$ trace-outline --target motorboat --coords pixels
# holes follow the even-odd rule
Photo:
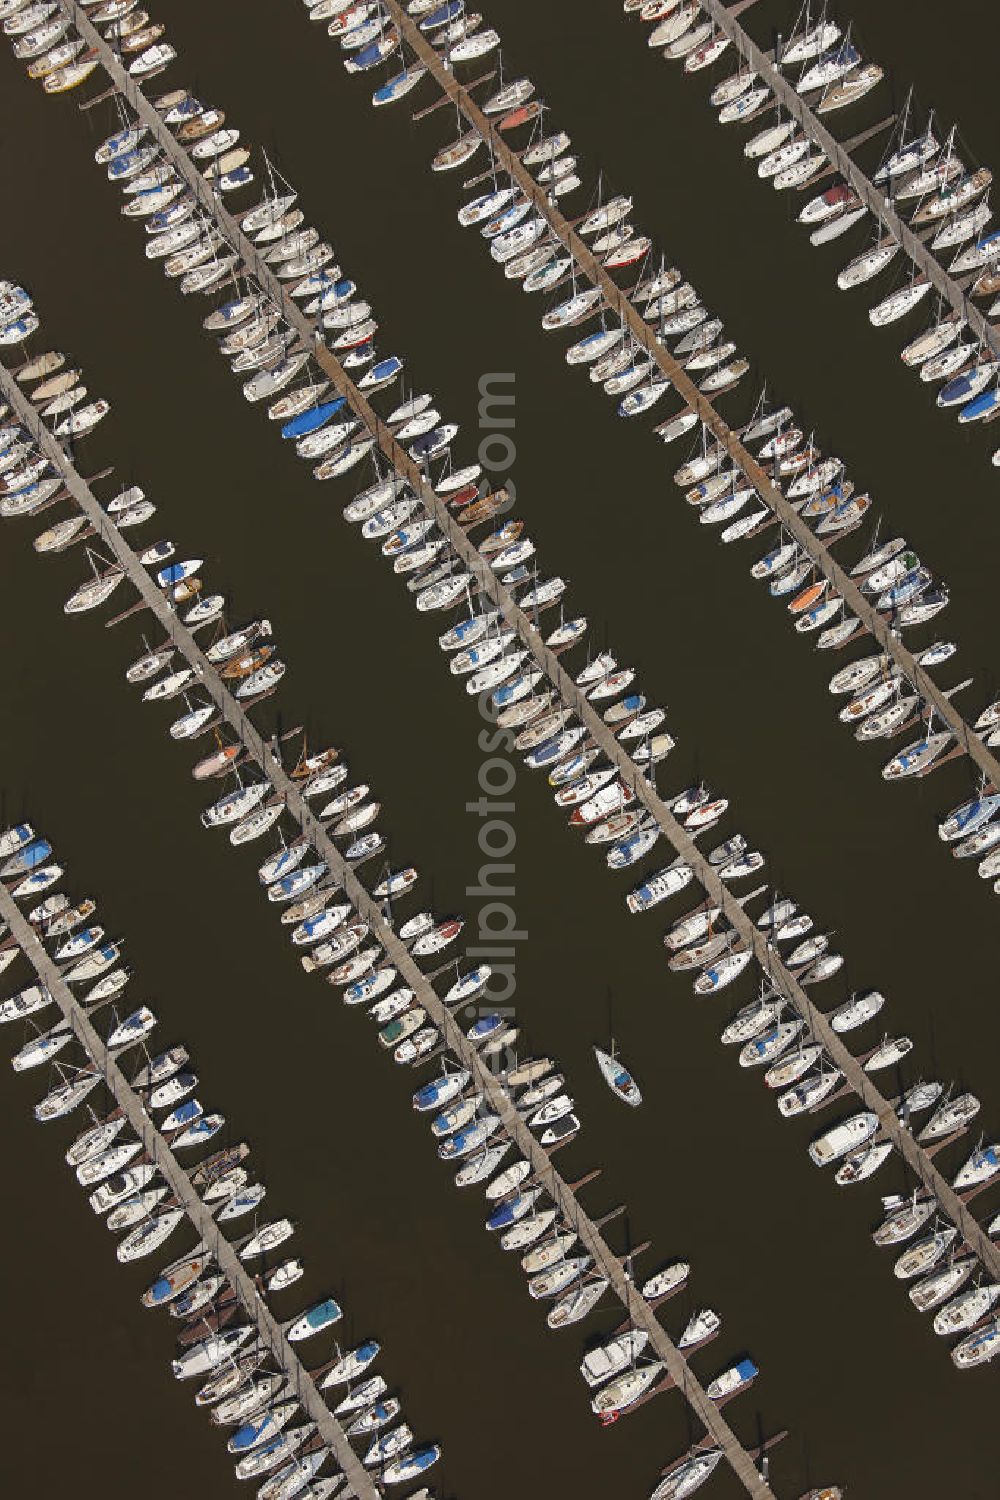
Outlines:
[[[302,1341],[327,1328],[342,1316],[341,1309],[332,1298],[327,1298],[311,1307],[288,1328],[287,1337],[291,1342]]]
[[[717,1401],[727,1400],[753,1383],[760,1370],[750,1358],[743,1358],[722,1372],[710,1382],[706,1388],[706,1393],[710,1400]]]
[[[645,1282],[640,1289],[644,1299],[650,1302],[656,1302],[664,1299],[679,1290],[686,1282],[690,1272],[690,1264],[683,1261],[676,1261],[662,1268]]]
[[[649,1335],[645,1330],[634,1329],[587,1353],[581,1362],[580,1369],[584,1379],[591,1388],[603,1385],[607,1381],[627,1370],[643,1352],[648,1342]]]
[[[818,1166],[828,1165],[864,1145],[881,1128],[878,1116],[870,1111],[861,1111],[844,1120],[822,1134],[808,1147],[811,1160]]]
[[[878,1013],[884,1003],[884,996],[876,990],[865,990],[852,995],[848,1001],[832,1013],[830,1020],[833,1029],[840,1034],[852,1030],[868,1021]]]
[[[703,1308],[693,1313],[678,1340],[678,1350],[693,1350],[715,1337],[721,1327],[721,1317],[711,1309]]]

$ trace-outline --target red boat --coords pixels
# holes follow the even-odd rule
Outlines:
[[[477,483],[472,483],[465,486],[449,498],[448,503],[458,508],[462,508],[476,500],[479,495],[479,489]]]
[[[535,119],[539,116],[542,107],[539,101],[533,100],[514,109],[504,116],[498,123],[497,129],[502,132],[514,129]]]

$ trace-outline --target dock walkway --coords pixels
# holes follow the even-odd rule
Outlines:
[[[9,370],[0,365],[0,389],[41,449],[63,475],[67,490],[187,664],[194,669],[200,685],[285,806],[286,810],[341,885],[359,916],[364,919],[403,983],[412,988],[452,1054],[471,1074],[476,1090],[500,1117],[503,1129],[529,1163],[535,1177],[593,1258],[595,1272],[606,1277],[630,1322],[648,1333],[650,1345],[715,1445],[721,1448],[747,1493],[757,1500],[775,1500],[770,1486],[760,1476],[750,1456],[656,1316],[652,1306],[635,1287],[621,1257],[615,1254],[571,1187],[556,1170],[549,1155],[515,1109],[500,1079],[490,1070],[391,925],[302,797],[300,790],[182,623],[57,441],[43,423]],[[25,932],[23,918],[17,934]]]
[[[888,231],[944,300],[991,352],[993,358],[1000,358],[1000,334],[968,299],[960,285],[937,260],[916,233],[901,219],[884,193],[866,175],[853,159],[847,146],[836,139],[781,72],[771,56],[758,47],[736,18],[736,14],[719,0],[699,0],[701,7],[721,31],[730,38],[735,51],[758,75],[787,113],[828,157],[831,165],[856,192],[861,201]]]
[[[900,669],[942,723],[991,783],[1000,786],[1000,762],[923,668],[817,536],[786,499],[678,361],[657,340],[655,329],[643,318],[539,184],[535,180],[464,87],[456,79],[397,0],[384,0],[384,5],[418,59],[473,129],[484,137],[499,168],[515,182],[592,285],[600,288],[605,302],[640,347],[670,381],[687,406],[694,411],[818,571]],[[715,0],[708,0],[705,9],[714,16],[726,9]],[[727,25],[743,32],[730,17]]]
[[[345,1493],[363,1500],[379,1500],[381,1490],[354,1452],[343,1428],[321,1396],[320,1391],[257,1290],[254,1280],[190,1181],[187,1171],[179,1162],[79,1002],[6,887],[0,884],[0,914],[40,980],[45,985],[86,1053],[93,1060],[151,1162],[157,1167],[203,1242],[212,1253],[250,1321],[256,1325],[261,1340],[316,1427],[316,1435],[325,1444],[347,1478]]]

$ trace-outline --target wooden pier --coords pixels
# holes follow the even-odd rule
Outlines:
[[[503,1129],[530,1164],[534,1180],[541,1185],[592,1257],[594,1274],[605,1276],[631,1324],[648,1332],[650,1344],[715,1444],[721,1447],[747,1493],[757,1500],[776,1500],[732,1430],[627,1273],[624,1260],[616,1255],[565,1179],[556,1170],[549,1155],[516,1110],[501,1080],[492,1072],[435,991],[431,983],[309,807],[273,749],[251,723],[246,712],[161,593],[7,369],[0,364],[0,388],[41,449],[65,477],[68,489],[180,654],[195,671],[200,685],[285,806],[286,810],[337,880],[396,970],[402,982],[412,988],[454,1056],[469,1070],[474,1087],[501,1118]],[[11,900],[0,895],[0,913],[6,916]],[[140,1121],[153,1130],[136,1100]],[[19,939],[27,925],[22,919],[15,933]],[[508,598],[508,609],[520,614]],[[34,962],[38,946],[29,955]]]
[[[1000,762],[960,714],[821,541],[788,502],[679,363],[659,343],[651,326],[645,321],[512,151],[396,0],[384,0],[388,10],[420,60],[474,128],[486,138],[496,161],[520,186],[586,277],[602,290],[606,302],[715,438],[847,607],[858,618],[953,735],[958,746],[993,784],[1000,784]],[[253,277],[300,335],[303,347],[310,347],[315,360],[377,443],[395,472],[407,478],[471,572],[478,553],[429,484],[423,471],[392,437],[376,413],[252,243],[246,237],[194,163],[74,0],[61,0],[80,33],[100,55],[103,67],[167,154],[203,208],[216,222]],[[712,0],[709,9],[726,10]]]
[[[250,275],[274,302],[376,443],[394,471],[411,484],[479,588],[517,633],[533,661],[649,813],[677,854],[692,867],[704,890],[738,932],[764,972],[804,1020],[866,1108],[877,1114],[884,1130],[924,1188],[934,1196],[992,1277],[1000,1281],[1000,1246],[991,1241],[832,1027],[768,944],[767,940],[603,721],[436,494],[423,472],[394,438],[202,177],[192,161],[74,0],[62,0],[81,35],[98,51],[105,70],[242,258]],[[423,974],[323,830],[282,767],[172,611],[11,377],[0,373],[0,384],[43,450],[64,473],[71,492],[191,666],[198,668],[204,688],[283,800],[291,816],[336,875],[405,982],[413,988],[452,1051],[461,1059],[569,1223],[577,1232],[634,1323],[650,1333],[650,1342],[750,1494],[765,1496],[771,1492],[597,1229]],[[1000,785],[1000,764],[795,512],[643,320],[430,47],[396,0],[383,0],[410,46],[470,123],[489,140],[498,162],[520,185],[586,275],[733,458],[789,532],[992,782]]]
[[[510,176],[572,257],[585,277],[602,291],[604,299],[637,344],[669,380],[690,409],[694,411],[819,571],[852,614],[857,616],[930,706],[963,749],[990,780],[997,784],[1000,762],[950,702],[833,556],[821,540],[793,508],[685,370],[657,339],[655,329],[648,324],[528,171],[462,85],[454,77],[397,0],[384,0],[385,7],[420,61],[474,129],[485,138],[500,171]],[[717,0],[709,0],[704,8],[726,29],[738,31],[749,47],[753,45]],[[322,349],[316,356],[323,365]]]
[[[382,1491],[355,1454],[342,1427],[324,1401],[314,1381],[260,1295],[256,1283],[190,1181],[188,1173],[178,1161],[79,1002],[6,887],[0,884],[0,913],[38,977],[47,988],[86,1053],[98,1067],[110,1091],[142,1145],[147,1159],[155,1164],[204,1244],[212,1253],[247,1318],[256,1326],[262,1344],[287,1378],[289,1387],[315,1425],[317,1434],[348,1479],[344,1494],[352,1494],[360,1500],[379,1500]]]

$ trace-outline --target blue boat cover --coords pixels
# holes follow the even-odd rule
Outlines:
[[[44,838],[38,838],[23,847],[17,856],[18,868],[25,871],[29,871],[44,863],[52,852],[52,847]]]
[[[376,66],[389,54],[383,51],[380,39],[354,54],[354,67],[356,71],[364,71]]]
[[[328,419],[345,406],[346,398],[340,397],[312,407],[287,422],[281,429],[282,439],[289,439],[304,435],[321,427]]]
[[[393,355],[373,365],[370,374],[374,381],[385,380],[400,372],[403,367],[403,362],[400,357]]]
[[[328,1298],[312,1307],[307,1313],[306,1317],[311,1327],[316,1328],[321,1328],[332,1322],[337,1321],[341,1316],[341,1310],[333,1298]]]

